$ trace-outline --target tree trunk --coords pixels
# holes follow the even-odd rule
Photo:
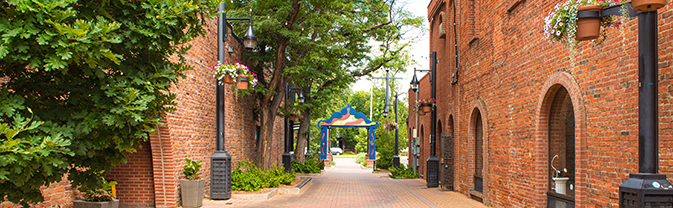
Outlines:
[[[311,109],[306,109],[302,114],[304,119],[301,120],[300,125],[299,132],[297,138],[296,151],[295,149],[294,159],[301,163],[304,163],[305,154],[304,151],[305,146],[306,148],[307,138],[307,133],[309,125],[311,125],[309,122],[310,115],[311,113]]]
[[[276,91],[277,93],[269,100],[265,99],[261,99],[260,104],[261,111],[260,120],[261,126],[260,133],[261,139],[259,140],[258,149],[255,162],[259,168],[266,170],[273,168],[274,163],[271,160],[272,146],[274,138],[273,135],[275,120],[278,109],[285,96],[285,85],[280,85]]]

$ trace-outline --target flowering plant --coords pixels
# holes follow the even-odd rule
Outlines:
[[[421,99],[417,100],[414,106],[415,110],[417,111],[421,109],[421,105],[424,104],[429,104],[433,107],[437,106],[436,105],[435,100],[434,98],[428,98],[426,99]]]
[[[231,63],[227,64],[226,61],[223,65],[219,60],[218,63],[214,66],[212,66],[212,70],[214,74],[215,78],[216,78],[221,81],[224,79],[225,75],[228,75],[234,78],[237,73],[241,73],[247,71],[248,71],[248,67],[242,64],[241,64],[234,60],[235,63]]]
[[[246,76],[247,74],[249,81],[250,84],[253,88],[257,83],[258,82],[257,75],[255,73],[249,70],[247,70],[247,66],[245,71],[244,71],[239,75],[244,76]]]
[[[561,42],[559,43],[574,45],[575,43],[576,22],[577,18],[577,9],[581,6],[591,5],[610,6],[620,4],[619,0],[568,0],[561,4],[557,4],[544,20],[545,25],[544,28],[544,34],[546,39],[550,42],[554,43]],[[594,40],[595,44],[599,45],[603,43],[607,36],[607,32],[606,28],[613,28],[621,26],[621,22],[615,21],[611,15],[602,18],[600,25],[602,29],[601,34],[601,38]]]
[[[387,122],[384,124],[384,128],[390,130],[388,131],[393,131],[397,129],[398,125],[397,123],[393,122],[389,122],[391,121]]]

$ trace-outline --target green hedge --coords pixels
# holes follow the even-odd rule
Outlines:
[[[253,191],[257,191],[261,188],[268,187],[277,187],[281,184],[289,185],[295,178],[295,175],[292,173],[286,173],[284,169],[280,169],[276,167],[272,169],[266,171],[266,172],[256,167],[256,165],[248,160],[238,163],[238,167],[232,172],[232,190]]]

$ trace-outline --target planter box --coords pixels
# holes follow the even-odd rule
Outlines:
[[[93,202],[81,200],[75,200],[73,203],[73,208],[118,208],[119,204],[119,199],[117,199],[112,201],[98,202]]]
[[[205,179],[197,180],[192,180],[180,179],[181,192],[182,206],[186,208],[189,207],[201,207],[203,202],[205,185]]]

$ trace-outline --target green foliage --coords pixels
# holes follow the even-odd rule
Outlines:
[[[7,82],[0,84],[0,122],[16,121],[19,116],[28,117],[28,107],[34,111],[35,128],[15,135],[13,139],[0,140],[3,149],[0,155],[0,196],[6,196],[8,200],[25,206],[44,200],[39,191],[40,186],[59,181],[66,172],[73,188],[82,185],[95,186],[96,173],[126,162],[126,154],[133,153],[160,122],[162,116],[174,109],[175,97],[169,90],[189,68],[183,55],[189,48],[185,43],[204,33],[205,21],[214,17],[219,0],[172,1],[133,1],[117,0],[88,2],[73,0],[34,1],[20,0],[0,1],[0,77],[7,78]],[[10,129],[16,129],[23,125],[6,126]]]
[[[413,38],[403,39],[404,33],[415,27],[422,27],[423,17],[414,17],[407,11],[390,1],[367,0],[325,1],[289,1],[262,0],[258,1],[235,1],[227,5],[227,14],[231,16],[246,16],[252,13],[253,23],[258,41],[259,50],[255,53],[246,54],[248,58],[259,63],[250,69],[260,77],[259,84],[253,89],[261,109],[260,121],[263,126],[259,135],[264,135],[265,144],[272,144],[273,118],[278,114],[278,110],[287,108],[293,102],[285,102],[285,106],[281,106],[283,96],[272,95],[282,95],[288,82],[303,88],[306,101],[297,108],[311,116],[312,109],[325,109],[333,104],[330,96],[339,93],[360,77],[367,76],[379,69],[403,70],[403,66],[411,64],[408,48]],[[257,156],[266,169],[270,166],[270,147],[262,146]],[[234,22],[234,33],[243,34],[247,25]],[[306,126],[308,122],[304,121],[301,125]]]
[[[266,187],[277,187],[281,184],[285,184],[288,185],[295,179],[295,175],[292,173],[287,173],[282,169],[275,167],[266,171],[266,172],[259,168],[252,162],[247,159],[243,161],[238,163],[238,167],[232,172],[232,190],[253,191],[257,191],[261,188]]]
[[[312,159],[306,159],[303,164],[295,160],[292,161],[292,168],[293,172],[302,173],[320,173],[323,168],[324,170],[324,163],[318,160]],[[322,164],[322,168],[321,167]]]
[[[366,153],[359,153],[356,158],[356,163],[358,164],[362,164],[364,161],[366,166]]]
[[[401,178],[399,177],[408,178],[417,178],[419,177],[418,173],[414,173],[412,168],[408,167],[405,167],[404,164],[400,164],[400,168],[397,168],[391,167],[388,169],[390,172],[389,176],[392,178]]]
[[[36,201],[43,199],[39,187],[61,179],[63,170],[68,169],[67,157],[74,154],[68,147],[71,143],[60,135],[56,133],[51,135],[38,129],[44,122],[33,121],[32,117],[27,119],[21,116],[17,111],[23,103],[23,99],[20,99],[16,96],[11,96],[12,99],[0,101],[3,105],[0,108],[0,115],[12,117],[13,124],[3,123],[7,120],[0,119],[0,158],[0,195],[7,195],[7,199],[14,202],[18,202],[24,197],[32,199]],[[28,206],[27,202],[21,201],[22,206]],[[29,108],[25,108],[32,116],[32,110]],[[13,191],[22,190],[20,194]]]
[[[187,164],[184,166],[183,167],[183,174],[187,180],[199,180],[200,178],[198,174],[198,173],[200,170],[202,160],[196,161],[192,161],[191,159],[187,158],[185,158],[185,160]]]
[[[243,172],[239,165],[239,168],[235,169],[232,173],[232,190],[252,191],[256,191],[260,189],[261,188],[262,180],[256,175],[252,173],[248,172]]]
[[[117,181],[108,182],[102,175],[105,171],[101,171],[96,173],[97,177],[96,186],[90,186],[84,185],[79,187],[80,191],[85,193],[84,196],[87,201],[95,202],[108,201],[114,200],[117,197],[113,195],[110,192],[113,186],[117,184]]]

